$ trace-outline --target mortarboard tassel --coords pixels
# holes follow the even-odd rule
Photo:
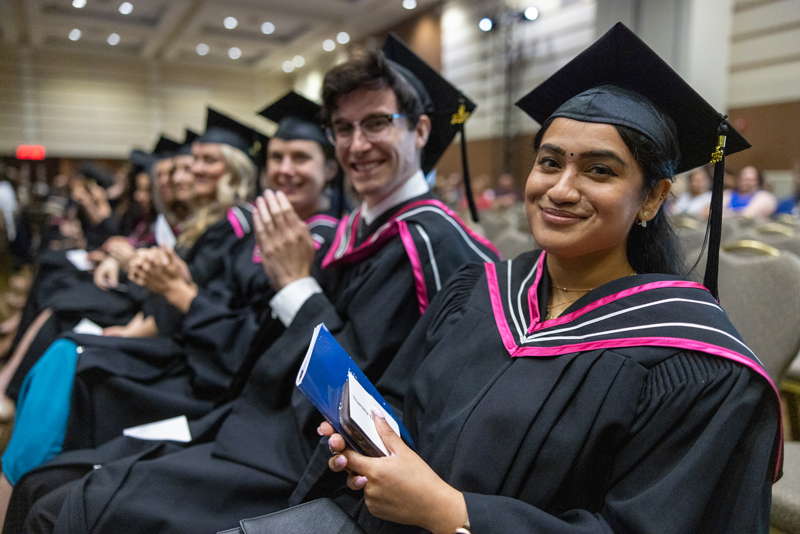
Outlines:
[[[718,130],[718,141],[715,151],[712,155],[711,163],[715,163],[709,219],[709,241],[708,254],[703,284],[711,293],[719,302],[718,287],[719,254],[721,239],[723,203],[723,187],[724,181],[726,136],[728,129],[726,120],[728,115],[721,115]]]
[[[451,124],[459,124],[461,152],[463,175],[463,179],[465,190],[465,194],[467,199],[472,221],[478,224],[479,220],[477,209],[471,188],[467,154],[467,148],[465,134],[465,123],[470,114],[466,109],[465,104],[461,103],[458,112],[454,114],[451,119]]]

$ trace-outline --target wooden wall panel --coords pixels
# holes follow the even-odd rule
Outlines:
[[[736,170],[748,165],[755,165],[765,170],[790,169],[800,161],[800,101],[786,103],[730,109],[729,114],[729,121],[751,142],[752,148],[741,153],[732,155],[728,160],[730,166]]]

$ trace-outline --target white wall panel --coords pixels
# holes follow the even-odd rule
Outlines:
[[[48,52],[29,52],[7,48],[0,51],[0,153],[11,154],[19,144],[44,144],[50,156],[126,157],[132,147],[151,148],[161,131],[179,140],[183,138],[185,126],[201,132],[205,122],[205,107],[210,105],[233,115],[243,122],[266,130],[267,122],[254,114],[265,103],[288,89],[283,79],[275,80],[245,68],[227,68],[179,65],[168,63],[148,63],[140,59],[103,56],[82,56]]]
[[[737,108],[762,105],[800,100],[800,61],[745,70],[731,73],[729,84],[729,108]]]
[[[736,0],[732,26],[732,40],[729,61],[730,73],[727,102],[729,108],[782,103],[800,100],[800,23],[800,0],[781,0],[763,3],[757,3],[750,0]]]

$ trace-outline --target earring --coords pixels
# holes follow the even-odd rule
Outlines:
[[[639,219],[637,219],[636,224],[642,227],[646,228],[647,226],[647,220]],[[650,212],[646,211],[643,213],[643,217],[647,218],[649,215],[649,213]]]

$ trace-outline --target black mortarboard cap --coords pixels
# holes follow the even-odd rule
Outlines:
[[[199,134],[192,130],[187,128],[185,128],[185,135],[184,144],[188,144],[190,145],[201,136]]]
[[[163,135],[161,135],[153,150],[153,156],[155,160],[169,158],[174,156],[180,148],[181,144]]]
[[[207,113],[206,131],[194,141],[201,143],[216,143],[229,145],[240,150],[249,156],[259,169],[263,167],[266,159],[266,148],[268,137],[260,132],[239,122],[220,112],[209,107]]]
[[[79,174],[90,180],[92,180],[102,187],[106,189],[110,187],[114,184],[114,174],[105,168],[93,162],[83,162],[78,169]]]
[[[130,154],[129,159],[131,163],[134,173],[147,172],[154,161],[154,157],[146,152],[139,149],[133,149]]]
[[[421,165],[423,171],[426,175],[432,170],[457,133],[461,130],[459,123],[453,123],[453,115],[458,113],[462,104],[466,113],[471,113],[477,106],[461,92],[412,51],[394,35],[390,33],[383,47],[383,52],[393,65],[415,88],[420,95],[426,113],[431,119],[431,132],[423,153]]]
[[[716,163],[709,224],[709,255],[703,284],[717,297],[717,274],[722,212],[722,183],[725,155],[749,148],[749,143],[709,104],[663,60],[628,28],[619,22],[592,45],[540,85],[517,102],[517,106],[541,124],[551,117],[563,117],[586,122],[595,122],[629,127],[643,134],[663,148],[677,147],[680,157],[676,172],[684,172],[712,161]]]
[[[717,144],[717,130],[720,125],[720,114],[634,33],[619,22],[597,41],[540,85],[517,102],[517,106],[541,124],[553,115],[588,122],[596,122],[628,126],[649,137],[660,145],[668,141],[669,121],[664,118],[663,113],[673,122],[677,130],[677,140],[680,151],[680,162],[676,172],[680,173],[708,163]],[[728,124],[726,153],[730,154],[749,148],[749,143]],[[601,88],[610,84],[618,88]]]
[[[477,106],[473,102],[429,65],[413,52],[395,34],[389,34],[382,49],[384,54],[394,68],[414,86],[431,121],[431,130],[428,141],[422,153],[421,168],[426,175],[432,170],[452,141],[457,133],[461,132],[462,163],[464,167],[464,181],[473,219],[477,221],[477,212],[474,208],[470,189],[468,168],[466,164],[466,144],[464,134],[464,123]]]
[[[192,155],[192,145],[200,136],[199,134],[189,129],[185,129],[185,138],[183,143],[177,152],[177,155]]]
[[[272,137],[287,140],[311,140],[327,147],[330,143],[321,126],[319,118],[321,106],[297,93],[291,91],[258,113],[264,117],[278,124],[278,129]]]

